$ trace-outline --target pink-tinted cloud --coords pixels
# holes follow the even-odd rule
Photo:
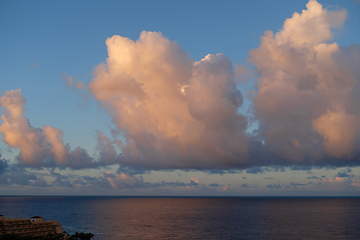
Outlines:
[[[66,85],[76,89],[85,89],[85,87],[84,83],[80,81],[77,79],[76,78],[74,83],[74,79],[73,76],[64,74],[62,74],[62,78],[66,79],[65,80]]]
[[[147,168],[209,168],[237,166],[247,160],[247,140],[244,131],[248,125],[245,117],[237,113],[237,108],[242,105],[243,98],[240,91],[236,88],[234,72],[231,61],[225,56],[221,54],[207,56],[198,62],[189,59],[188,53],[184,52],[178,44],[155,32],[142,32],[139,39],[135,42],[127,38],[119,36],[114,36],[106,41],[109,56],[105,64],[99,65],[95,71],[95,77],[90,84],[89,89],[105,108],[122,134],[126,138],[126,142],[116,142],[122,150],[121,164],[140,165]]]
[[[71,152],[69,144],[64,144],[62,139],[63,135],[62,131],[51,126],[44,126],[41,128],[36,128],[31,125],[29,120],[24,116],[26,100],[22,95],[20,89],[16,90],[6,91],[4,95],[0,97],[0,105],[5,110],[1,118],[3,122],[0,126],[0,131],[2,134],[4,142],[10,147],[21,149],[17,159],[21,165],[36,167],[55,167],[53,166],[78,168],[95,167],[96,164],[91,157],[89,157],[85,150],[78,147]]]
[[[145,184],[142,176],[132,176],[124,174],[117,174],[107,173],[106,172],[105,177],[113,188],[116,189],[133,188],[137,188],[144,187],[144,183]]]
[[[332,177],[330,178],[323,178],[318,180],[317,187],[322,191],[341,192],[351,192],[358,191],[359,179],[350,179],[352,178],[347,179],[342,177]]]
[[[262,38],[259,48],[250,51],[249,55],[259,74],[257,95],[254,99],[254,113],[259,122],[260,127],[259,137],[263,139],[267,148],[272,153],[288,162],[301,164],[308,158],[308,164],[331,164],[325,160],[332,158],[332,164],[344,161],[340,159],[353,159],[359,153],[360,127],[359,94],[360,72],[358,67],[360,63],[360,50],[359,45],[354,45],[349,48],[341,47],[336,43],[330,43],[333,37],[331,29],[341,27],[346,18],[347,10],[329,11],[316,1],[310,0],[301,14],[294,13],[292,17],[286,20],[282,29],[275,34],[268,30]]]

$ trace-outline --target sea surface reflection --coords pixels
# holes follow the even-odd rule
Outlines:
[[[201,198],[149,197],[0,197],[0,213],[7,217],[27,218],[33,215],[39,215],[46,219],[58,220],[63,226],[64,230],[70,233],[79,232],[93,232],[96,240],[131,239],[360,239],[360,198]]]

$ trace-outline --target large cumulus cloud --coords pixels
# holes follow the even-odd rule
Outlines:
[[[254,113],[259,122],[259,137],[264,140],[267,150],[283,161],[303,164],[324,165],[328,164],[335,165],[358,164],[360,132],[359,90],[360,74],[359,66],[360,50],[359,45],[352,45],[348,47],[341,47],[335,42],[331,43],[333,36],[331,30],[342,26],[347,14],[346,10],[334,11],[329,11],[316,1],[309,1],[302,13],[294,13],[292,17],[286,20],[282,29],[275,34],[270,31],[265,32],[259,48],[250,51],[250,59],[255,66],[259,74],[256,97],[254,99]]]
[[[247,119],[238,113],[238,107],[243,103],[243,97],[240,91],[236,88],[235,77],[231,61],[224,54],[208,55],[198,62],[191,60],[186,52],[176,43],[155,32],[142,32],[139,39],[135,41],[119,36],[114,36],[106,40],[109,56],[105,64],[99,65],[95,71],[95,77],[90,84],[89,89],[106,109],[120,132],[125,136],[126,142],[115,141],[122,150],[122,156],[119,160],[122,164],[137,165],[147,168],[157,169],[166,168],[226,168],[239,166],[248,160],[246,133]]]

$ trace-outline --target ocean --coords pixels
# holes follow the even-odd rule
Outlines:
[[[127,239],[288,239],[360,239],[360,198],[283,198],[249,197],[245,198],[177,197],[60,197],[0,197],[0,212],[4,217],[21,218],[28,218],[36,214],[47,220],[58,220],[67,233],[81,232],[90,232],[96,235],[93,239],[100,240]]]

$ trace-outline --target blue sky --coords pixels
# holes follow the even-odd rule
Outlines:
[[[0,41],[0,95],[5,96],[7,91],[19,89],[26,102],[24,115],[33,127],[51,126],[62,131],[64,144],[68,143],[72,151],[78,146],[87,151],[89,156],[96,160],[102,157],[99,145],[98,131],[111,140],[118,154],[122,151],[115,139],[126,141],[132,139],[136,142],[136,134],[121,132],[131,127],[115,117],[124,113],[112,107],[112,99],[100,100],[97,90],[87,88],[92,83],[104,81],[95,70],[100,63],[108,64],[108,50],[105,41],[113,36],[117,35],[136,41],[142,31],[162,33],[163,37],[177,44],[189,57],[189,61],[198,62],[209,54],[221,53],[229,58],[233,73],[242,65],[245,75],[229,76],[243,97],[243,102],[238,107],[245,118],[255,117],[253,125],[247,119],[247,126],[261,126],[256,140],[262,142],[270,150],[269,160],[255,160],[256,165],[239,150],[236,154],[250,163],[237,165],[231,158],[226,166],[218,162],[228,162],[220,157],[208,157],[208,149],[199,157],[193,155],[178,159],[168,165],[142,153],[147,163],[143,165],[136,160],[130,167],[137,166],[142,174],[132,175],[128,172],[118,170],[119,166],[126,166],[125,162],[114,160],[115,165],[108,162],[100,167],[74,169],[54,164],[25,165],[19,157],[20,147],[11,147],[3,137],[0,143],[0,152],[4,162],[0,187],[2,194],[43,194],[138,195],[348,195],[359,195],[359,164],[358,135],[338,141],[352,144],[353,149],[331,150],[333,144],[337,144],[336,140],[331,140],[332,133],[326,130],[343,123],[323,122],[327,119],[335,119],[338,115],[311,116],[308,120],[313,126],[307,137],[300,136],[292,142],[297,146],[297,139],[305,139],[315,133],[321,137],[323,144],[316,149],[325,149],[321,160],[317,160],[313,152],[303,150],[303,154],[297,151],[288,153],[295,159],[288,161],[282,147],[288,138],[275,135],[270,139],[279,139],[270,144],[267,132],[273,130],[265,126],[286,125],[288,119],[266,116],[261,95],[254,101],[249,94],[256,98],[258,90],[273,74],[259,59],[270,62],[276,60],[261,52],[261,38],[265,31],[281,32],[285,20],[292,17],[293,13],[304,10],[308,1],[95,1],[63,1],[59,2],[37,1],[2,1],[0,5],[0,27],[2,34]],[[347,11],[345,19],[339,26],[331,27],[332,36],[320,42],[330,44],[334,42],[348,50],[340,50],[339,56],[347,51],[357,65],[358,45],[348,46],[359,43],[359,1],[320,1],[324,8],[331,12]],[[334,114],[346,112],[341,118],[345,125],[357,119],[358,113],[339,109]],[[233,137],[239,141],[239,149],[253,141],[242,133]],[[82,90],[68,84],[70,75],[74,81],[81,81],[86,88]],[[358,103],[356,83],[348,104]],[[343,94],[332,98],[335,105],[328,107],[329,111],[340,104]],[[211,61],[222,66],[228,64],[222,57],[214,57]],[[350,66],[335,65],[351,73],[355,70]],[[352,76],[355,82],[360,82],[359,75],[356,71]],[[145,65],[141,65],[132,76],[143,71]],[[232,94],[235,90],[231,84],[225,86]],[[41,162],[54,161],[50,155]],[[312,114],[308,107],[298,109]],[[354,133],[360,131],[354,122]],[[319,62],[320,69],[324,72],[324,64]],[[260,49],[256,52],[248,54],[251,49]],[[303,106],[306,101],[291,106]],[[284,97],[281,102],[292,102]],[[209,142],[210,149],[217,147]],[[314,92],[324,96],[328,93]],[[121,133],[115,138],[113,132]],[[250,114],[247,109],[256,109]],[[298,132],[287,132],[293,136]],[[311,26],[319,23],[310,21]],[[280,48],[274,51],[288,51]],[[2,114],[7,110],[3,105]],[[261,73],[270,73],[267,77]],[[340,133],[346,130],[339,128]]]

